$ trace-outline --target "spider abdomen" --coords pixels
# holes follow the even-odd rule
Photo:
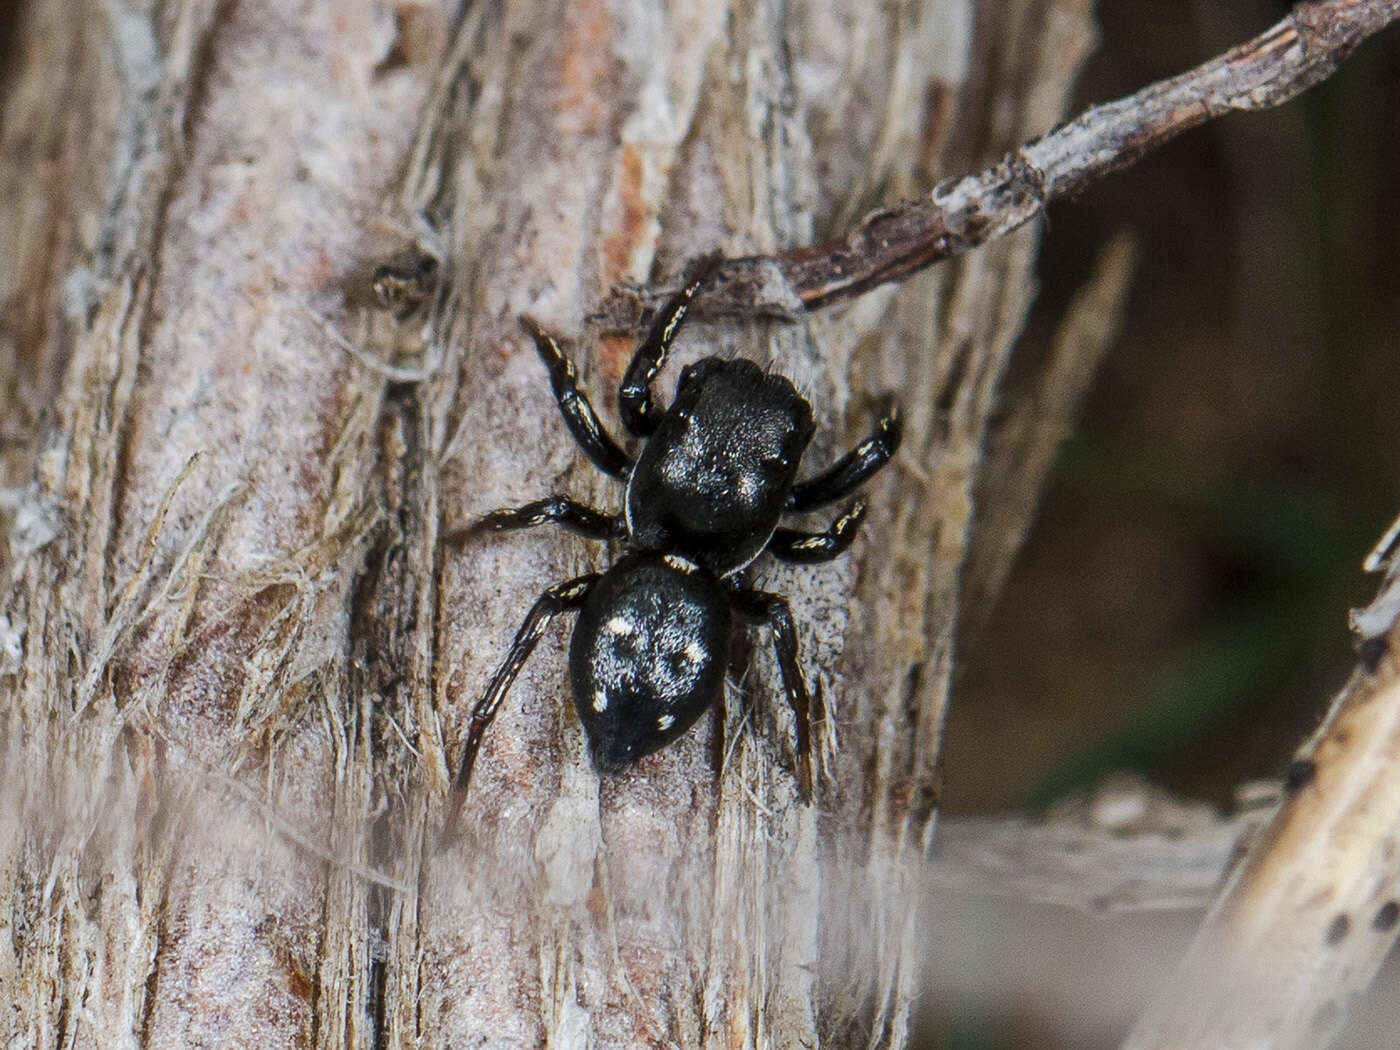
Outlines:
[[[569,660],[573,702],[587,734],[592,761],[599,772],[616,772],[682,735],[719,698],[728,661],[732,616],[728,595],[713,574],[652,552],[637,552],[623,557],[597,581],[580,611],[571,642]]]

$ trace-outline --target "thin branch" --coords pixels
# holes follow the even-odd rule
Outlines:
[[[1082,190],[1087,184],[1133,162],[1185,131],[1230,112],[1262,110],[1280,105],[1330,76],[1362,41],[1400,17],[1400,0],[1315,0],[1297,5],[1292,14],[1261,35],[1188,72],[1151,85],[1129,97],[1097,106],[1016,150],[985,171],[939,184],[928,198],[876,210],[842,238],[773,255],[737,258],[726,262],[696,304],[696,311],[711,316],[770,316],[792,321],[807,311],[834,304],[1010,233],[1042,213],[1050,201]],[[670,290],[626,286],[613,291],[590,320],[611,332],[639,327]]]

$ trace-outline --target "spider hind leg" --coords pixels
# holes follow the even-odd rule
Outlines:
[[[444,843],[455,840],[461,811],[467,795],[474,766],[485,733],[497,714],[506,694],[552,621],[560,613],[576,610],[582,606],[600,574],[589,573],[553,586],[544,591],[532,607],[518,630],[507,657],[493,676],[484,693],[472,709],[463,756],[451,790],[448,814],[443,836]]]

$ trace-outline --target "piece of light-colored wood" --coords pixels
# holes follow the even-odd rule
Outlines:
[[[1174,982],[1165,988],[1125,1042],[1126,1050],[1189,1050],[1193,1048],[1294,1050],[1324,1046],[1345,1026],[1351,1006],[1369,984],[1400,934],[1400,667],[1392,654],[1400,642],[1395,565],[1387,565],[1388,577],[1377,600],[1354,618],[1368,627],[1356,670],[1333,702],[1324,723],[1300,751],[1288,774],[1288,796],[1216,897]]]
[[[942,818],[928,872],[930,893],[949,892],[1071,908],[1095,916],[1152,911],[1202,909],[1212,900],[1227,870],[1254,832],[1271,816],[1279,790],[1276,784],[1250,785],[1265,790],[1264,797],[1224,817],[1207,804],[1177,799],[1135,777],[1121,774],[1107,778],[1090,792],[1062,800],[1046,814]]]

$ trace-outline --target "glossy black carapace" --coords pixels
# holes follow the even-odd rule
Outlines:
[[[796,633],[788,604],[781,596],[747,587],[741,571],[765,551],[786,562],[827,562],[844,552],[854,539],[866,507],[857,499],[821,533],[780,527],[783,514],[806,512],[849,496],[895,455],[901,436],[900,416],[892,410],[860,445],[814,477],[798,483],[799,464],[814,431],[812,409],[789,380],[745,360],[705,358],[684,369],[669,409],[656,406],[651,389],[695,295],[717,263],[710,261],[665,305],[633,356],[619,391],[620,415],[629,432],[644,442],[635,460],[608,434],[578,383],[577,373],[555,338],[529,318],[521,318],[550,374],[555,399],[574,438],[598,469],[626,483],[624,510],[613,515],[559,496],[491,513],[471,526],[464,535],[554,523],[596,540],[621,541],[625,553],[605,572],[584,575],[546,589],[527,615],[504,662],[472,711],[464,756],[456,778],[450,823],[460,808],[482,740],[506,693],[553,617],[565,611],[579,611],[568,657],[573,700],[595,767],[613,773],[678,738],[721,696],[734,622],[769,625],[785,693],[795,715],[798,788],[804,798],[811,797],[810,692],[798,662]]]

